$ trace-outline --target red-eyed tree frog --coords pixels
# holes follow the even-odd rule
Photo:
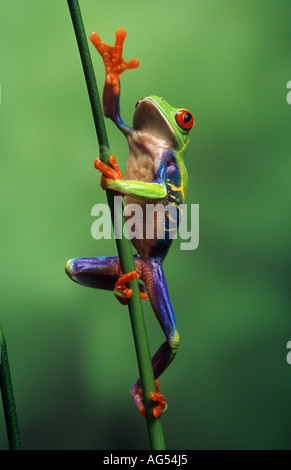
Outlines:
[[[142,216],[140,222],[142,237],[133,237],[132,242],[137,252],[134,256],[136,271],[122,275],[118,257],[77,258],[67,261],[66,272],[72,280],[80,284],[95,288],[112,290],[120,302],[125,304],[132,291],[125,284],[137,275],[144,284],[141,288],[141,298],[149,297],[152,307],[167,339],[152,358],[152,362],[155,379],[159,377],[175,357],[179,343],[179,334],[176,328],[176,321],[169,295],[163,270],[163,262],[172,241],[168,220],[160,227],[157,218],[153,237],[149,239],[145,234],[145,228],[143,223],[146,218],[146,209],[149,204],[171,205],[176,208],[179,217],[179,204],[185,203],[187,193],[188,179],[184,158],[189,142],[189,132],[194,124],[194,119],[189,110],[171,107],[164,99],[154,95],[141,99],[136,103],[132,127],[125,124],[121,118],[119,105],[120,99],[120,84],[119,79],[122,72],[130,68],[135,68],[140,64],[136,58],[126,63],[122,57],[123,44],[127,34],[122,28],[116,31],[116,40],[114,46],[109,46],[102,42],[98,34],[93,32],[90,36],[90,40],[102,56],[105,65],[106,77],[103,92],[103,111],[105,116],[110,118],[127,138],[129,149],[129,156],[124,179],[114,156],[110,157],[109,161],[112,166],[106,165],[96,158],[94,165],[102,173],[101,187],[125,196],[125,206],[131,203],[138,204],[142,210]],[[156,381],[157,393],[152,392],[151,397],[157,404],[153,411],[155,417],[159,416],[167,409],[164,397],[159,391],[158,381]],[[140,386],[140,378],[129,390],[143,417],[145,414]],[[159,236],[162,230],[164,237]]]

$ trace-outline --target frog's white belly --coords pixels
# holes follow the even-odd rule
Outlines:
[[[161,207],[166,205],[166,199],[162,200],[155,200],[139,199],[126,195],[125,198],[125,212],[128,222],[129,233],[133,235],[132,242],[135,247],[141,256],[146,257],[154,254],[158,245],[163,242],[164,226],[164,212]],[[153,161],[152,157],[146,154],[139,154],[138,157],[134,156],[130,156],[128,162],[125,175],[126,179],[138,181],[151,182],[155,180],[155,174],[153,166]],[[154,209],[158,204],[161,210],[154,213]],[[151,208],[147,207],[151,204]]]

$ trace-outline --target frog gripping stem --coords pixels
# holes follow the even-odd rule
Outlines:
[[[122,56],[124,40],[125,40],[127,34],[124,29],[118,29],[115,34],[116,39],[114,46],[110,46],[104,43],[96,32],[92,32],[89,37],[90,40],[102,57],[105,66],[106,76],[106,82],[113,87],[113,91],[115,95],[119,95],[120,90],[119,83],[119,79],[121,75],[124,71],[130,69],[139,67],[139,61],[135,58],[129,61],[125,61]]]
[[[150,393],[150,397],[153,402],[157,403],[157,406],[153,408],[153,414],[154,418],[157,418],[161,416],[167,409],[167,404],[164,396],[159,390],[159,381],[155,379],[156,392],[152,392]],[[144,418],[146,417],[145,408],[143,404],[143,394],[142,389],[138,389],[138,394],[141,400],[141,406],[139,409],[141,414]]]
[[[94,167],[99,171],[102,173],[101,182],[100,184],[103,189],[107,180],[125,180],[114,155],[109,156],[109,163],[113,166],[111,167],[103,163],[99,158],[96,158],[94,162]]]
[[[118,301],[123,305],[127,305],[127,300],[131,297],[132,293],[132,289],[128,288],[126,285],[126,283],[133,280],[137,277],[138,281],[140,278],[140,276],[136,271],[132,271],[128,273],[124,274],[122,274],[120,262],[118,257],[118,266],[120,273],[115,285],[114,290],[114,294]],[[149,296],[145,293],[140,291],[140,296],[141,300],[146,300]]]

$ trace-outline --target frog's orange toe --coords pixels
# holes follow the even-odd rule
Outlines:
[[[126,63],[126,68],[123,70],[131,69],[139,67],[140,63],[138,59],[136,58],[135,58],[131,60]]]
[[[127,35],[127,31],[122,28],[120,28],[116,30],[115,35],[116,39],[115,44],[115,46],[123,47],[123,44],[125,39]]]
[[[91,42],[96,48],[99,52],[100,45],[101,46],[104,44],[103,41],[101,41],[100,37],[97,32],[93,32],[89,35],[89,39]]]
[[[113,167],[115,171],[115,178],[113,179],[124,179],[123,175],[116,160],[116,157],[113,155],[112,154],[109,158],[109,162]]]

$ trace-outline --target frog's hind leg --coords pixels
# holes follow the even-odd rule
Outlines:
[[[128,297],[131,297],[132,291],[126,284],[137,277],[139,281],[140,296],[142,300],[149,298],[145,292],[144,284],[140,281],[141,261],[136,255],[134,255],[135,267],[134,271],[124,274],[121,272],[121,268],[118,257],[79,258],[69,260],[66,265],[65,269],[67,274],[73,281],[85,286],[99,289],[103,289],[113,291],[116,298],[121,304],[126,305]]]
[[[142,276],[152,307],[159,322],[165,334],[166,340],[160,347],[152,358],[152,363],[155,380],[157,379],[173,360],[177,352],[179,344],[179,334],[176,328],[176,322],[174,312],[170,300],[165,278],[163,271],[162,264],[152,260],[148,260],[142,263]],[[143,414],[143,407],[140,390],[141,383],[139,378],[131,388],[130,392],[139,409]]]
[[[69,260],[66,264],[65,270],[69,277],[75,282],[79,284],[94,288],[115,291],[118,281],[123,277],[120,268],[119,258],[117,256],[113,257],[80,258],[78,258]],[[135,266],[138,274],[141,268],[140,262],[135,255]],[[140,285],[141,292],[145,289]]]
[[[114,290],[115,283],[117,282],[120,272],[118,262],[118,257],[100,257],[96,258],[78,258],[69,260],[66,264],[65,270],[69,277],[75,282],[79,284],[94,288],[110,290]]]

